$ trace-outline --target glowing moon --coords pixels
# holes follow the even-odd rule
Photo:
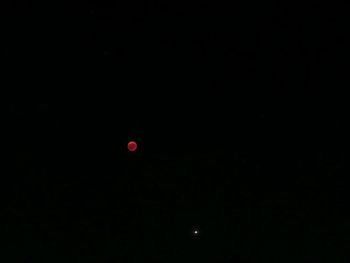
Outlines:
[[[138,147],[136,142],[134,141],[130,141],[127,146],[127,147],[130,152],[134,152],[136,151]]]

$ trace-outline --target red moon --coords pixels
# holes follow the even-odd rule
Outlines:
[[[132,152],[136,151],[138,146],[137,147],[137,143],[134,141],[130,141],[127,146],[129,151]]]

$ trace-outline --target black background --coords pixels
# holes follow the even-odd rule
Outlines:
[[[341,9],[317,3],[311,5],[237,1],[229,5],[222,3],[174,1],[102,1],[66,2],[13,1],[2,3],[2,39],[3,87],[16,93],[15,101],[4,103],[11,170],[5,185],[7,196],[3,214],[8,220],[5,226],[7,242],[5,249],[11,255],[4,262],[316,262],[345,262],[346,230],[343,171],[345,163],[343,132],[345,126],[344,101],[337,89],[345,86],[341,77],[345,71],[342,66],[345,28],[344,15]],[[129,153],[126,147],[128,140],[136,140],[140,146],[136,153]],[[192,235],[195,229],[199,230],[199,236]]]

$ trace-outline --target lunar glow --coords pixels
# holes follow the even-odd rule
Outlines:
[[[137,147],[137,143],[134,141],[130,141],[127,146],[129,151],[132,152],[136,151],[138,146]]]

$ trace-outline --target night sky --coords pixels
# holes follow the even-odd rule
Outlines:
[[[13,1],[1,4],[1,41],[2,87],[15,92],[15,99],[4,102],[5,126],[9,172],[3,174],[6,197],[2,215],[6,218],[5,231],[4,262],[161,262],[165,263],[186,262],[345,262],[349,227],[345,215],[345,132],[345,97],[335,90],[345,86],[342,77],[345,72],[343,53],[345,45],[345,12],[319,3],[312,5],[293,3],[233,1],[232,5],[219,1],[96,1]],[[129,141],[135,141],[139,147],[133,152],[127,151]]]

